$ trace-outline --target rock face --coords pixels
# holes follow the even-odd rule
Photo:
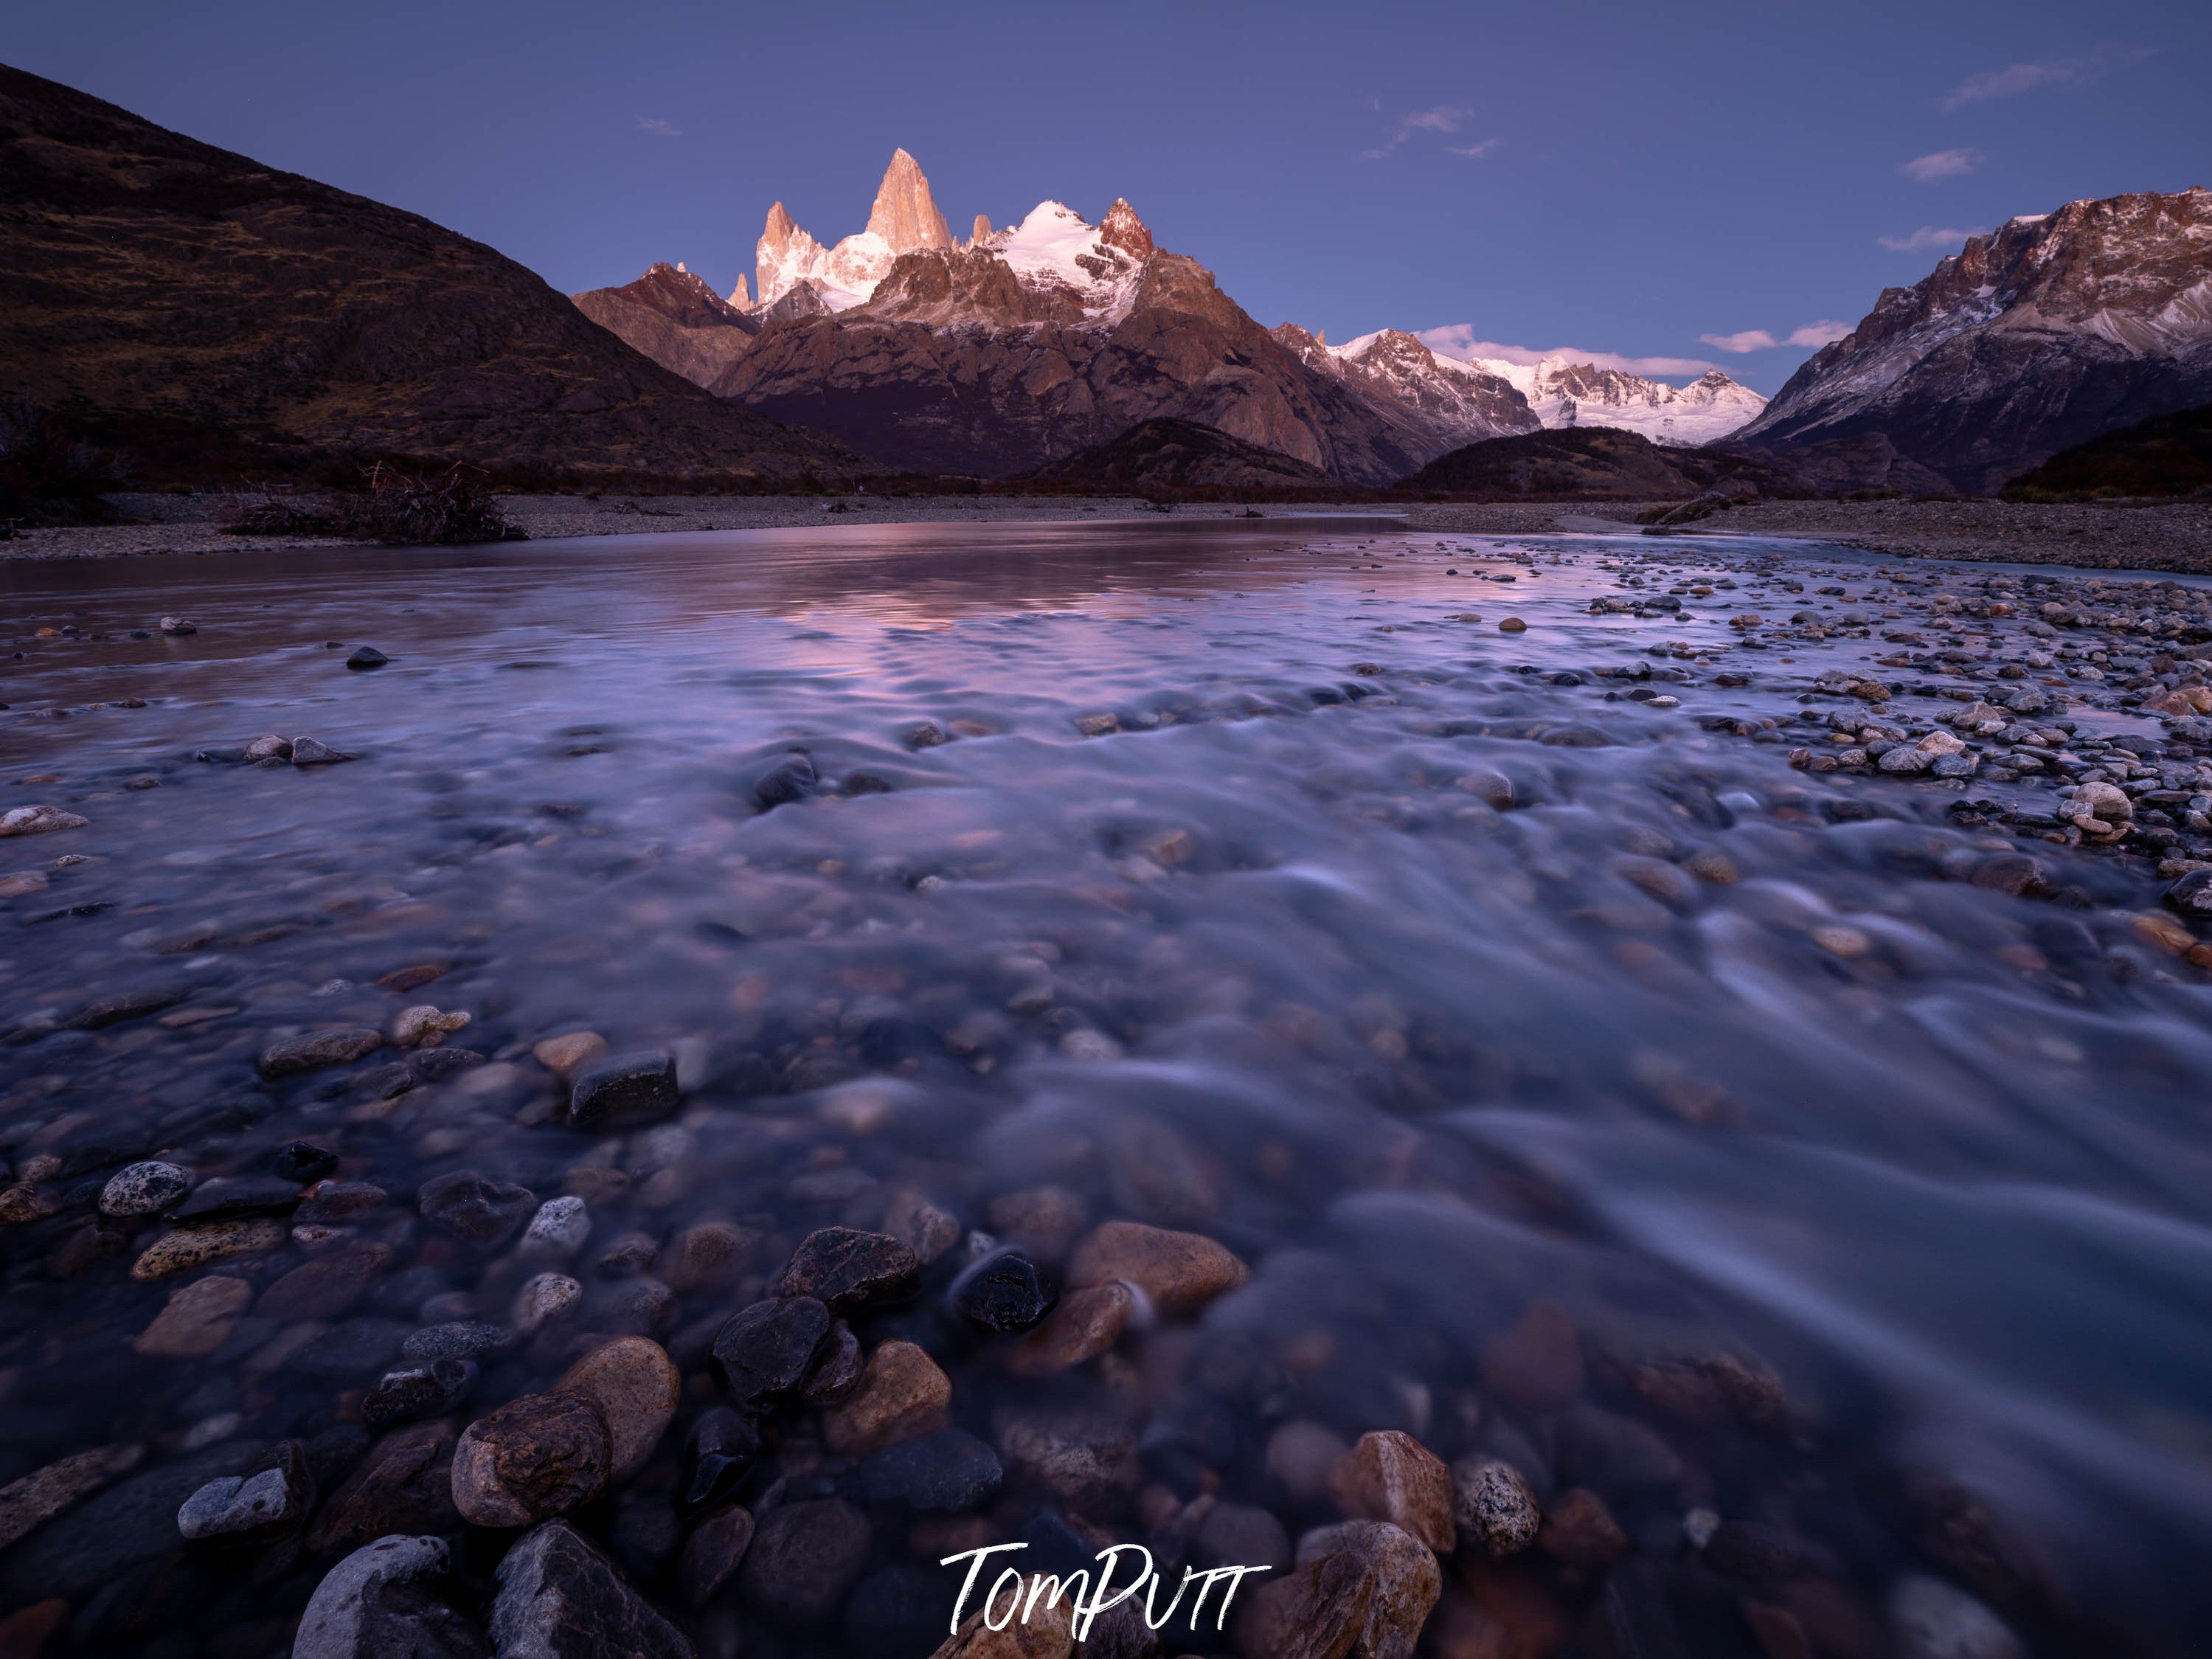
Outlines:
[[[1419,338],[1398,330],[1384,330],[1333,348],[1295,325],[1284,324],[1272,335],[1312,368],[1342,380],[1400,428],[1407,448],[1424,461],[1472,441],[1539,428],[1540,422],[1520,388],[1496,371],[1498,365],[1466,363],[1435,353]]]
[[[699,276],[665,263],[655,263],[641,276],[625,285],[586,291],[569,296],[585,315],[647,357],[702,387],[712,385],[748,347],[763,321],[740,301],[725,301]]]
[[[1735,435],[1732,443],[1782,457],[1832,441],[1878,434],[1904,456],[1965,492],[1990,492],[2059,451],[2148,417],[2212,403],[2212,191],[2199,188],[2173,194],[2142,193],[2069,203],[2053,212],[2015,218],[1991,234],[1973,238],[1914,288],[1887,289],[1850,336],[1825,347],[1798,370],[1758,420]]]
[[[737,480],[842,472],[862,464],[841,446],[721,404],[607,333],[522,266],[426,220],[195,142],[61,85],[9,68],[0,70],[0,123],[18,135],[9,160],[9,236],[0,252],[0,283],[11,296],[0,316],[0,381],[48,405],[74,404],[84,438],[124,447],[144,483],[202,482],[216,470],[280,477],[370,453],[608,477],[639,474]]]
[[[596,1659],[617,1653],[629,1659],[693,1659],[690,1642],[630,1586],[613,1564],[570,1528],[556,1521],[539,1527],[521,1539],[501,1561],[489,1625],[497,1659]]]

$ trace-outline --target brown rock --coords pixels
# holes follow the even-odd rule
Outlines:
[[[1136,1429],[1112,1412],[1068,1408],[1006,1408],[998,1413],[994,1425],[998,1449],[1006,1463],[1047,1489],[1076,1513],[1103,1512],[1121,1506],[1137,1488],[1140,1473]]]
[[[392,1247],[379,1241],[347,1246],[315,1257],[278,1279],[262,1292],[256,1310],[259,1316],[283,1323],[338,1318],[349,1310],[380,1274],[392,1255]]]
[[[938,1260],[957,1242],[963,1231],[958,1219],[951,1213],[911,1190],[902,1190],[893,1196],[882,1221],[883,1231],[902,1242],[914,1251],[918,1261],[925,1267]]]
[[[1318,1422],[1299,1419],[1283,1424],[1271,1433],[1265,1452],[1266,1468],[1297,1498],[1311,1500],[1329,1493],[1335,1472],[1351,1449],[1334,1432]]]
[[[287,1243],[288,1231],[282,1222],[266,1218],[243,1218],[177,1230],[165,1235],[143,1254],[131,1268],[131,1278],[143,1282],[157,1281],[216,1261],[275,1249]]]
[[[1070,1285],[1081,1287],[1122,1280],[1138,1288],[1162,1313],[1191,1313],[1221,1294],[1245,1284],[1250,1274],[1246,1264],[1223,1246],[1204,1235],[1170,1231],[1126,1221],[1114,1221],[1097,1227],[1077,1245],[1069,1269]]]
[[[1456,1587],[1447,1589],[1424,1632],[1425,1650],[1437,1659],[1549,1659],[1566,1644],[1567,1632],[1559,1611],[1540,1583],[1525,1570],[1485,1564],[1463,1573]]]
[[[129,1443],[100,1447],[64,1457],[0,1488],[0,1548],[5,1548],[63,1510],[131,1471],[143,1457],[143,1445]]]
[[[1398,1431],[1379,1431],[1364,1434],[1334,1473],[1333,1486],[1340,1508],[1352,1517],[1390,1522],[1437,1552],[1448,1554],[1455,1547],[1453,1485],[1449,1469],[1415,1438]]]
[[[453,1496],[452,1467],[456,1442],[453,1426],[439,1420],[409,1424],[384,1436],[331,1494],[307,1532],[307,1547],[319,1554],[345,1553],[389,1534],[429,1535],[453,1531],[462,1524]]]
[[[1491,1559],[1504,1559],[1521,1553],[1534,1541],[1541,1519],[1538,1504],[1524,1479],[1512,1465],[1496,1459],[1466,1458],[1452,1466],[1455,1526],[1461,1536],[1474,1542]]]
[[[678,1292],[686,1293],[728,1282],[742,1271],[752,1249],[759,1241],[758,1234],[723,1221],[706,1221],[683,1230],[670,1239],[659,1261],[659,1277]]]
[[[679,1581],[686,1600],[695,1607],[704,1607],[740,1566],[755,1534],[754,1517],[744,1508],[732,1504],[712,1512],[699,1522],[686,1541],[679,1564]]]
[[[613,1456],[611,1435],[598,1402],[582,1395],[544,1394],[522,1396],[469,1426],[454,1449],[452,1485],[454,1504],[465,1518],[477,1525],[503,1528],[529,1525],[567,1511],[597,1497],[608,1483]]]
[[[824,1437],[830,1449],[840,1456],[859,1458],[945,1425],[952,1394],[950,1380],[927,1352],[911,1342],[894,1340],[883,1343],[869,1358],[858,1391],[848,1402],[823,1413]]]
[[[532,1056],[543,1066],[565,1080],[580,1067],[609,1053],[609,1045],[605,1038],[596,1032],[586,1030],[546,1039],[533,1045]]]
[[[555,1392],[584,1395],[598,1403],[611,1435],[612,1461],[609,1479],[618,1482],[628,1479],[644,1465],[672,1419],[681,1397],[681,1375],[660,1345],[643,1336],[629,1336],[612,1341],[580,1359],[555,1385]]]
[[[173,1291],[160,1314],[132,1340],[132,1348],[142,1356],[165,1358],[197,1358],[214,1352],[227,1340],[253,1297],[250,1285],[240,1279],[210,1276]]]
[[[264,1051],[258,1063],[264,1077],[273,1079],[360,1060],[384,1043],[383,1034],[373,1029],[364,1027],[327,1030],[277,1042]]]
[[[1537,1542],[1545,1552],[1570,1565],[1593,1567],[1607,1566],[1626,1553],[1630,1543],[1602,1498],[1586,1488],[1573,1488],[1563,1494],[1544,1516]]]
[[[1018,1605],[1034,1607],[1027,1619],[1015,1614],[1001,1630],[992,1631],[986,1617],[1005,1620],[1006,1610],[1003,1598],[994,1609],[979,1609],[964,1620],[957,1630],[935,1650],[930,1659],[1070,1659],[1075,1646],[1070,1597],[1064,1595],[1055,1601],[1048,1600],[1052,1591],[1041,1575],[1031,1575],[1024,1580]],[[987,1595],[991,1583],[988,1579],[979,1583],[977,1595]],[[987,1565],[1006,1557],[988,1558]],[[1096,1633],[1103,1635],[1103,1624]]]
[[[1442,1574],[1432,1553],[1395,1526],[1361,1520],[1320,1529],[1300,1541],[1297,1571],[1259,1591],[1239,1623],[1239,1645],[1249,1659],[1277,1659],[1285,1655],[1319,1659],[1409,1659],[1429,1613],[1442,1591]]]
[[[1079,1195],[1063,1187],[1043,1186],[1003,1194],[991,1201],[986,1214],[992,1228],[1012,1244],[1042,1259],[1056,1261],[1064,1256],[1072,1243],[1089,1225],[1090,1212]]]
[[[1516,1326],[1482,1344],[1477,1356],[1478,1372],[1486,1387],[1509,1404],[1532,1411],[1553,1408],[1580,1395],[1585,1386],[1584,1367],[1574,1327],[1565,1310],[1553,1303],[1539,1303],[1533,1306]]]
[[[1046,1320],[1006,1351],[1005,1362],[1009,1371],[1022,1376],[1042,1376],[1078,1365],[1109,1351],[1118,1340],[1134,1311],[1135,1297],[1129,1286],[1118,1281],[1078,1290],[1063,1297]]]

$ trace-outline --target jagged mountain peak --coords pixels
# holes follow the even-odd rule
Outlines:
[[[867,223],[866,234],[880,237],[894,254],[933,248],[949,249],[954,245],[945,219],[933,201],[928,181],[913,156],[902,148],[896,149],[879,185]]]
[[[1099,228],[1101,241],[1109,246],[1120,248],[1140,259],[1155,251],[1155,244],[1149,230],[1126,198],[1117,198],[1109,209]]]

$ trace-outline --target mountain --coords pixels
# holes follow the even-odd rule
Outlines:
[[[1688,499],[1717,488],[1728,493],[1795,496],[1808,493],[1799,480],[1780,468],[1723,452],[1656,444],[1640,434],[1610,428],[1589,427],[1547,430],[1484,441],[1443,456],[1402,481],[1398,492],[1409,496],[1443,495],[1491,501],[1652,501]]]
[[[2212,191],[2198,188],[2172,194],[2141,193],[2070,203],[2053,212],[2014,219],[1992,234],[1974,237],[1914,288],[1887,289],[1850,334],[1820,350],[1795,374],[1759,418],[1731,438],[1729,446],[1790,458],[1824,441],[1878,434],[1904,458],[1968,493],[1986,493],[2061,450],[2157,415],[2212,403]]]
[[[509,477],[757,482],[844,474],[866,464],[840,443],[732,407],[619,342],[521,265],[427,220],[206,145],[59,84],[0,66],[0,395],[25,395],[61,413],[86,439],[120,447],[142,482],[207,483],[213,473],[264,477],[326,475],[374,458],[470,463]]]
[[[1182,420],[1160,418],[1142,422],[1109,442],[1084,449],[1029,474],[1024,483],[1151,496],[1257,495],[1284,491],[1326,491],[1333,481],[1318,468],[1282,453],[1243,442],[1212,428]]]
[[[827,431],[892,465],[919,471],[1012,477],[1101,443],[1154,417],[1197,422],[1356,483],[1385,484],[1469,437],[1525,428],[1534,422],[1511,388],[1474,372],[1446,371],[1456,403],[1445,413],[1389,390],[1379,360],[1372,372],[1308,355],[1256,325],[1194,259],[1162,250],[1127,201],[1116,201],[1095,225],[1061,203],[1045,201],[1015,226],[997,229],[979,215],[968,240],[953,242],[920,167],[902,149],[894,155],[864,231],[826,246],[775,205],[757,248],[757,302],[722,315],[702,308],[697,291],[647,276],[577,300],[592,316],[662,363],[745,408]]]
[[[1723,438],[1758,417],[1767,401],[1716,368],[1685,387],[1554,355],[1531,365],[1476,359],[1472,366],[1504,378],[1521,392],[1547,429],[1598,425],[1633,431],[1658,443],[1694,447]]]
[[[1286,323],[1272,331],[1273,337],[1312,368],[1345,381],[1407,430],[1409,447],[1425,459],[1483,438],[1538,429],[1540,422],[1520,392],[1507,380],[1477,367],[1438,356],[1414,336],[1395,330],[1380,331],[1334,348],[1297,325]]]
[[[2101,496],[2144,498],[2212,495],[2212,405],[2153,418],[2062,452],[2007,484],[2003,493],[2008,499],[2039,500]]]

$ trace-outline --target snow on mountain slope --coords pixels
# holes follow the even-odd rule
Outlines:
[[[1532,365],[1492,359],[1470,359],[1468,365],[1509,381],[1522,394],[1546,428],[1602,425],[1632,430],[1656,442],[1686,447],[1705,445],[1738,429],[1759,416],[1766,400],[1717,369],[1685,388],[1564,356],[1548,356]]]
[[[1482,368],[1437,356],[1414,337],[1396,330],[1380,331],[1334,347],[1292,324],[1274,330],[1275,337],[1310,364],[1360,389],[1419,435],[1411,446],[1425,460],[1483,439],[1536,429],[1538,424],[1522,396],[1510,383]]]
[[[773,204],[757,249],[757,289],[760,305],[771,306],[800,283],[810,284],[828,309],[839,312],[866,302],[900,254],[932,248],[950,250],[954,243],[917,162],[902,149],[895,150],[875,199],[866,228],[827,248],[793,222],[781,201]]]

